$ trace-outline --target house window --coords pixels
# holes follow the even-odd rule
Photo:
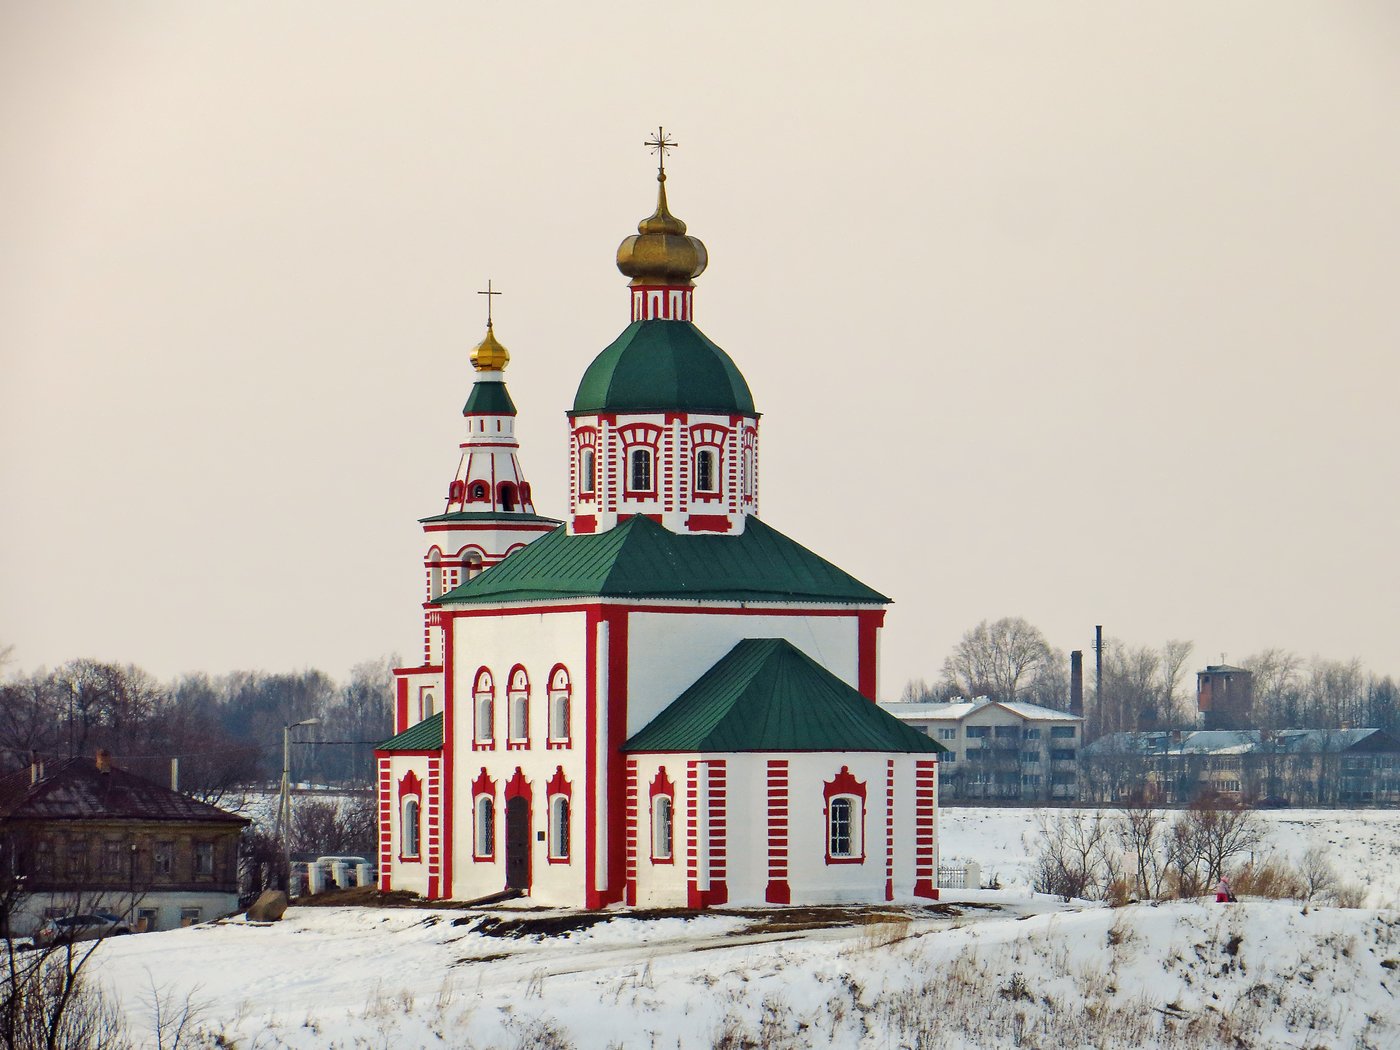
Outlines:
[[[695,479],[695,488],[701,492],[718,492],[718,484],[716,462],[716,453],[712,450],[704,449],[697,452],[696,456]]]
[[[1040,753],[1037,751],[1027,751],[1022,753],[1022,761],[1026,763],[1038,763],[1040,760]]]
[[[1064,738],[1073,739],[1076,731],[1074,726],[1055,726],[1051,727],[1050,734],[1052,738]]]
[[[938,757],[941,762],[950,763],[956,762],[957,758],[956,752],[950,751]]]
[[[1073,761],[1076,756],[1076,752],[1072,749],[1056,749],[1051,751],[1051,759],[1057,761]]]
[[[652,463],[652,451],[647,448],[635,448],[630,452],[629,459],[630,468],[629,479],[629,490],[636,492],[651,492],[653,488]]]
[[[214,847],[212,842],[200,842],[195,844],[195,875],[208,877],[214,875]]]
[[[591,449],[586,449],[581,452],[580,469],[580,493],[594,493],[596,480],[595,469],[595,452]]]
[[[570,799],[564,796],[555,796],[550,803],[550,858],[554,860],[567,860],[570,855],[569,841],[570,829]]]
[[[1024,739],[1029,740],[1039,740],[1041,737],[1041,730],[1037,727],[1035,728],[1027,728],[1024,733]]]
[[[941,740],[955,740],[957,737],[957,729],[955,728],[939,728],[937,737]]]
[[[513,745],[528,742],[529,731],[528,676],[523,668],[517,667],[511,671],[508,690],[509,712],[508,739]]]
[[[189,907],[180,909],[180,924],[182,928],[187,927],[199,922],[201,915],[201,909],[197,907]]]
[[[67,854],[67,874],[70,878],[83,876],[87,874],[88,867],[89,845],[86,836],[69,839]]]
[[[35,845],[34,866],[35,874],[42,876],[50,876],[53,871],[53,852],[51,843],[47,840],[41,840]]]
[[[494,856],[495,829],[494,802],[492,796],[478,796],[475,807],[475,839],[474,844],[475,856],[480,859],[488,859]]]
[[[858,800],[849,796],[840,796],[831,800],[829,810],[828,847],[829,855],[833,858],[850,858],[858,855],[856,814]]]
[[[173,873],[174,841],[157,841],[153,847],[153,871],[156,876],[170,877]]]
[[[673,856],[673,803],[671,797],[664,795],[658,795],[652,801],[652,850],[653,860],[671,860]]]
[[[488,745],[494,740],[493,726],[494,710],[494,691],[492,678],[489,670],[483,668],[478,672],[473,692],[475,700],[475,742]]]
[[[1000,725],[995,727],[995,737],[999,739],[1015,739],[1020,737],[1020,729],[1016,726]]]
[[[402,856],[406,858],[418,858],[420,851],[420,804],[416,798],[409,798],[403,804],[403,826],[401,838]]]
[[[548,736],[550,744],[566,744],[570,738],[570,699],[571,685],[567,670],[561,666],[555,669],[550,677],[549,692]]]
[[[966,736],[971,739],[985,738],[989,736],[989,727],[983,726],[970,726],[966,728]]]
[[[122,875],[125,870],[123,863],[123,850],[121,842],[107,839],[104,843],[103,854],[103,872],[108,875]]]

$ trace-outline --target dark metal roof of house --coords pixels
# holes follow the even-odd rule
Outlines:
[[[48,764],[42,777],[34,783],[29,768],[0,777],[0,817],[13,820],[121,820],[218,823],[247,825],[251,821],[112,766],[102,772],[91,758],[75,758]]]

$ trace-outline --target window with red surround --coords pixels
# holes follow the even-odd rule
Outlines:
[[[484,862],[495,860],[495,798],[496,784],[488,775],[486,770],[483,766],[479,775],[472,784],[474,829],[473,830],[473,859]]]
[[[691,497],[693,501],[721,501],[723,497],[722,465],[724,461],[724,451],[731,433],[725,428],[708,425],[697,425],[689,429],[689,442],[692,450]]]
[[[567,667],[557,663],[551,671],[548,684],[548,716],[547,749],[559,749],[571,747],[571,684]]]
[[[577,488],[580,499],[591,501],[596,490],[597,478],[596,448],[597,434],[594,428],[579,428],[574,434],[577,457]]]
[[[529,684],[528,675],[523,666],[517,665],[511,670],[508,681],[508,731],[507,746],[509,750],[529,749]]]
[[[483,667],[478,670],[473,684],[474,736],[473,748],[477,750],[489,750],[494,748],[494,684],[490,670]]]
[[[657,450],[661,434],[661,428],[648,425],[636,425],[623,428],[619,431],[623,446],[623,464],[624,496],[631,498],[655,497],[657,489]]]
[[[834,778],[824,783],[824,815],[826,827],[826,864],[862,864],[865,860],[866,785],[854,777],[846,766],[842,766]]]
[[[546,788],[549,818],[549,838],[548,859],[550,864],[568,864],[571,859],[571,787],[561,767],[557,767]]]
[[[400,846],[399,861],[418,862],[420,858],[421,826],[421,802],[422,786],[421,781],[414,771],[410,770],[398,782],[401,821],[399,838]]]
[[[674,787],[663,765],[651,783],[649,792],[651,824],[651,859],[653,864],[674,864]]]

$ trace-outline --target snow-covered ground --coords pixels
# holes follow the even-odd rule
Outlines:
[[[999,876],[1004,890],[946,894],[943,908],[899,907],[821,915],[744,913],[639,918],[622,911],[573,923],[567,913],[521,910],[487,913],[435,908],[294,908],[275,926],[234,922],[112,940],[100,948],[95,973],[116,991],[138,1038],[149,1032],[152,988],[175,1000],[192,997],[208,1030],[241,1048],[577,1047],[581,1048],[842,1047],[1397,1047],[1400,1039],[1400,911],[1305,908],[1296,903],[1253,901],[1227,906],[1192,901],[1116,909],[1070,905],[1030,894],[1028,884],[1034,820],[1025,810],[944,810],[944,859],[968,855]],[[1373,867],[1372,894],[1381,899],[1400,896],[1400,813],[1270,813],[1272,848],[1296,856],[1313,843],[1332,846],[1338,867]]]

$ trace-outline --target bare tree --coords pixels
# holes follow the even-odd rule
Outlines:
[[[1190,854],[1206,886],[1217,881],[1226,870],[1231,861],[1256,851],[1264,839],[1264,827],[1255,811],[1244,806],[1226,803],[1214,796],[1204,795],[1191,804],[1178,818],[1177,826],[1182,829],[1182,844]]]
[[[1146,805],[1128,807],[1115,816],[1113,831],[1116,843],[1123,853],[1125,864],[1132,873],[1136,893],[1140,898],[1157,899],[1163,894],[1166,871],[1166,844],[1168,828],[1165,812]]]
[[[1195,721],[1194,700],[1187,694],[1183,694],[1181,688],[1186,666],[1195,644],[1186,640],[1174,639],[1166,642],[1161,651],[1161,665],[1163,689],[1161,718],[1168,725],[1189,725]]]
[[[1118,862],[1112,851],[1112,827],[1102,810],[1090,811],[1071,809],[1036,813],[1036,820],[1039,836],[1033,885],[1037,892],[1056,894],[1067,901],[1073,898],[1090,899],[1101,897],[1118,875]]]
[[[990,622],[984,620],[966,633],[945,662],[942,673],[967,698],[985,695],[997,700],[1008,702],[1016,700],[1018,691],[1053,661],[1053,653],[1041,632],[1023,618],[1013,617]]]

